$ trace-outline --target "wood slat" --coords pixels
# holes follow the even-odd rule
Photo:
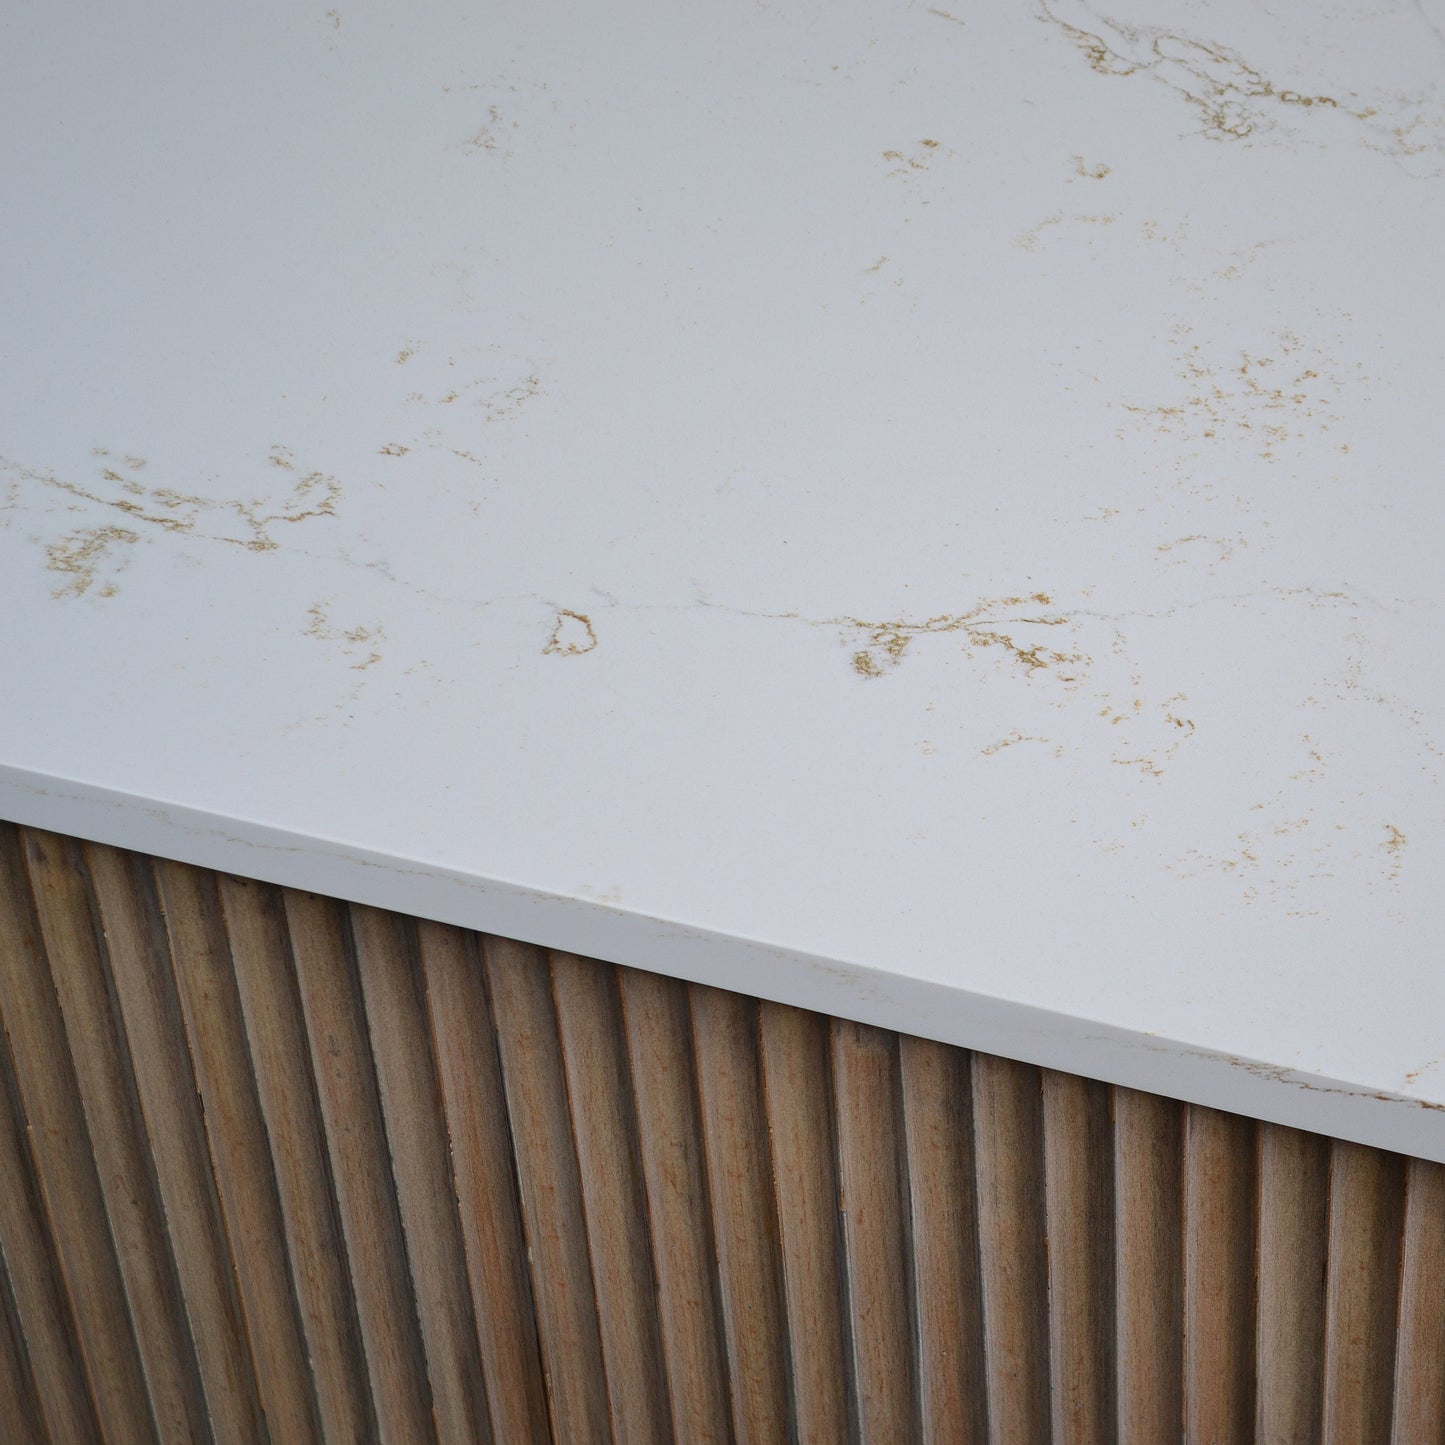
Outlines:
[[[323,1120],[379,1436],[383,1441],[406,1445],[434,1438],[430,1386],[397,1201],[391,1179],[390,1154],[371,1054],[365,1011],[345,906],[310,894],[286,891],[284,899],[311,1058]]]
[[[765,1001],[760,1006],[760,1056],[763,1070],[765,1114],[774,1186],[798,1438],[806,1445],[820,1445],[848,1437],[850,1408],[848,1341],[844,1304],[846,1290],[838,1202],[838,1169],[833,1108],[829,1021],[820,1015]]]
[[[1259,1164],[1256,1439],[1263,1445],[1313,1445],[1320,1440],[1322,1402],[1329,1175],[1329,1143],[1318,1136],[1277,1125],[1260,1124]]]
[[[312,1071],[284,911],[278,891],[264,885],[222,875],[217,881],[284,1224],[283,1228],[315,1387],[322,1436],[328,1440],[366,1440],[376,1436],[365,1359],[351,1288],[315,1078]]]
[[[99,1430],[76,1342],[76,1323],[71,1316],[26,1142],[26,1128],[7,1038],[0,1030],[0,1267],[5,1273],[4,1288],[14,1316],[14,1332],[3,1344],[13,1383],[16,1428],[7,1427],[11,1439],[45,1438],[68,1445],[98,1438]],[[0,946],[4,946],[5,931],[0,923]],[[17,1425],[29,1421],[24,1432]]]
[[[914,1327],[910,1313],[912,1248],[908,1229],[909,1209],[904,1172],[897,1034],[849,1021],[834,1020],[831,1031],[833,1072],[839,1148],[839,1195],[842,1214],[856,1417],[862,1442],[901,1441],[915,1437],[922,1422],[915,1419]]]
[[[1254,1316],[1257,1220],[1257,1131],[1252,1121],[1198,1106],[1185,1108],[1184,1150],[1185,1396],[1186,1435],[1191,1441],[1247,1440],[1255,1414],[1255,1361]]]
[[[1119,1439],[1125,1445],[1168,1445],[1179,1440],[1184,1426],[1182,1376],[1183,1253],[1181,1105],[1171,1100],[1126,1089],[1115,1089],[1115,1122],[1118,1396]]]
[[[0,834],[0,1018],[9,1041],[21,1111],[28,1124],[28,1144],[56,1253],[78,1348],[99,1418],[118,1442],[155,1440],[142,1366],[106,1212],[104,1197],[53,982],[30,895],[19,832],[8,828]],[[62,1408],[47,1398],[47,1412]]]
[[[209,1426],[196,1359],[170,1251],[156,1246],[166,1238],[164,1216],[129,1057],[93,911],[91,890],[80,845],[72,839],[30,832],[25,837],[25,857],[47,954],[66,959],[66,967],[52,971],[105,1196],[105,1205],[133,1321],[155,1425],[162,1441],[208,1440]]]
[[[454,1178],[493,1436],[499,1442],[544,1440],[549,1434],[546,1396],[505,1098],[477,934],[433,923],[418,924],[418,945],[425,976],[427,1004],[451,1149]]]
[[[1414,1158],[1408,1162],[1394,1398],[1392,1445],[1441,1445],[1445,1440],[1445,1165]]]
[[[618,970],[638,1128],[638,1142],[651,1229],[658,1290],[658,1316],[674,1436],[681,1441],[720,1442],[732,1440],[720,1302],[715,1271],[711,1219],[701,1148],[701,1131],[686,984],[654,974],[626,969]]]
[[[988,1437],[984,1331],[980,1275],[971,1088],[968,1057],[962,1050],[902,1035],[899,1041],[913,1249],[913,1268],[919,1348],[919,1405],[922,1439],[930,1445],[982,1445]]]
[[[490,1426],[440,1089],[433,1057],[423,975],[411,919],[354,904],[350,911],[360,979],[410,1273],[430,1380],[436,1429],[440,1440],[490,1440]]]
[[[294,1290],[278,1191],[214,873],[159,859],[155,870],[194,1068],[205,1115],[207,1134],[262,1403],[269,1430],[281,1440],[302,1442],[320,1439],[306,1346]]]
[[[218,1438],[265,1438],[266,1430],[253,1357],[244,1321],[232,1254],[216,1182],[199,1091],[171,961],[163,916],[149,859],[109,849],[90,848],[88,863],[132,1058],[170,1238],[213,1429]]]
[[[1403,1210],[1405,1160],[1400,1156],[1337,1140],[1331,1150],[1329,1242],[1326,1303],[1323,1439],[1329,1445],[1384,1445],[1390,1439]]]
[[[20,1442],[42,1440],[45,1426],[29,1363],[29,1356],[2,1249],[0,1252],[0,1439]]]
[[[1046,1216],[1049,1245],[1050,1331],[1053,1436],[1058,1445],[1103,1445],[1115,1436],[1114,1233],[1112,1096],[1108,1086],[1051,1070],[1042,1070],[1042,1091]]]
[[[550,956],[553,989],[579,1170],[614,1440],[643,1444],[670,1438],[671,1430],[656,1312],[656,1287],[623,1022],[615,968],[556,952]]]
[[[496,1030],[526,1226],[537,1321],[550,1402],[554,1438],[560,1441],[606,1441],[612,1437],[580,1178],[567,1101],[566,1081],[548,971],[537,949],[489,938],[484,947],[485,970]]]
[[[690,991],[704,1149],[718,1260],[734,1429],[740,1445],[787,1440],[791,1433],[787,1338],[781,1272],[774,1229],[776,1210],[761,1094],[757,1006],[751,999],[696,985]]]
[[[991,1437],[1019,1445],[1043,1445],[1051,1436],[1047,1262],[1045,1237],[1041,1083],[1038,1068],[978,1054],[971,1069],[975,1133],[982,1295],[984,1307],[987,1394]]]

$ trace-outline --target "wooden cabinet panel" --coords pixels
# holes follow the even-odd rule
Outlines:
[[[0,824],[0,1428],[6,1441],[257,1440],[417,1441],[956,1442],[1443,1442],[1445,1430],[1445,1168],[672,979]]]

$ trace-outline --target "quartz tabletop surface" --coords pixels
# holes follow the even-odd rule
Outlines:
[[[659,970],[1422,1155],[1445,1159],[1445,2],[1264,3],[1014,3],[500,4],[162,4],[29,6],[8,19],[0,95],[6,144],[0,247],[0,816]]]

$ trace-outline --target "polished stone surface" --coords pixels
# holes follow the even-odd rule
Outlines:
[[[752,7],[340,5],[33,7],[7,27],[0,379],[0,811],[10,817],[642,965],[1445,1159],[1445,571],[1445,287],[1445,7],[1433,0],[1283,13],[1252,3],[998,6],[761,3]]]

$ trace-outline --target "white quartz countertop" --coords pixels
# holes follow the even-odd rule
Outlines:
[[[83,4],[18,8],[0,56],[0,288],[0,816],[605,957],[1445,1160],[1445,0],[1275,8],[1246,0],[1005,3],[385,4]]]

